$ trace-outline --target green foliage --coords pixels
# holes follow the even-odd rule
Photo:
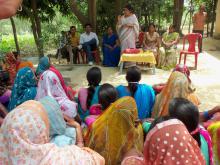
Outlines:
[[[26,35],[18,35],[18,40],[22,55],[29,55],[33,56],[36,55],[36,47],[33,36],[29,34],[24,34]],[[3,35],[1,38],[0,47],[1,53],[4,53],[12,51],[16,51],[15,43],[14,42],[14,38],[12,34],[8,35]]]

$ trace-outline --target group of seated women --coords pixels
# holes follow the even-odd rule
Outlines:
[[[177,165],[188,164],[203,165],[207,164],[211,165],[220,163],[219,158],[219,134],[220,118],[219,116],[220,108],[216,107],[210,111],[199,113],[198,106],[200,102],[195,93],[195,89],[190,79],[190,73],[185,66],[178,66],[171,74],[167,83],[153,86],[141,83],[141,72],[139,68],[135,66],[128,69],[126,75],[127,85],[115,87],[110,84],[101,84],[102,78],[102,73],[99,67],[93,67],[88,70],[86,77],[88,81],[88,87],[79,89],[77,96],[73,90],[65,84],[64,80],[61,74],[50,62],[49,57],[42,57],[36,70],[36,72],[29,67],[25,67],[19,70],[14,81],[12,91],[8,105],[3,111],[2,122],[0,133],[0,164],[50,164],[111,165],[115,165],[119,164],[126,165],[153,165],[164,164]],[[156,92],[158,85],[161,90]]]

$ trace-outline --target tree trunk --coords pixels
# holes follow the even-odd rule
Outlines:
[[[19,47],[17,35],[15,23],[13,18],[11,16],[10,19],[13,31],[14,39],[16,47],[16,51],[17,51],[19,55],[20,53],[20,48]]]
[[[180,30],[182,20],[183,10],[184,4],[184,0],[174,0],[174,8],[173,23],[176,27],[176,31],[179,32],[181,32],[181,28]]]
[[[216,17],[216,9],[218,0],[213,0],[212,6],[213,4],[212,13],[212,18],[211,27],[210,36],[213,37],[214,32],[214,28]]]
[[[94,31],[96,32],[96,17],[97,13],[96,4],[96,0],[88,0],[88,13],[89,23],[91,23]]]
[[[86,25],[84,24],[88,23],[89,20],[87,16],[86,16],[78,9],[76,0],[69,0],[71,9],[74,14],[78,19],[82,25]]]
[[[34,21],[32,22],[33,33],[36,38],[35,40],[37,40],[37,46],[39,55],[39,59],[40,58],[44,56],[43,44],[43,41],[41,29],[41,23],[40,19],[38,15],[37,9],[37,5],[36,0],[31,0],[31,6],[33,11],[33,15]]]

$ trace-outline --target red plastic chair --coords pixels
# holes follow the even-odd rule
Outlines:
[[[202,39],[202,35],[198,33],[190,33],[192,34],[188,34],[184,36],[183,41],[183,49],[184,50],[180,51],[179,64],[181,63],[182,55],[184,55],[184,64],[186,64],[186,59],[187,55],[194,55],[195,57],[195,69],[197,69],[198,58],[199,52],[201,45]],[[187,40],[189,44],[188,50],[185,50],[185,44]],[[196,44],[198,40],[198,50],[196,50]]]

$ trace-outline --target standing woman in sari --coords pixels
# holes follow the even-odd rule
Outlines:
[[[132,48],[136,48],[136,40],[138,40],[139,32],[139,24],[136,16],[134,13],[133,9],[131,5],[126,5],[123,12],[124,15],[121,16],[120,14],[118,17],[118,21],[116,27],[118,35],[120,40],[121,46],[121,51],[122,53],[125,49]],[[125,65],[125,67],[128,67],[136,65],[135,63],[126,62]]]
[[[103,47],[102,45],[103,50],[103,54],[104,58],[103,63],[104,66],[115,67],[117,67],[120,59],[120,50],[118,37],[117,35],[113,33],[112,27],[108,27],[108,29],[107,34],[104,35],[103,40]]]
[[[159,50],[158,65],[159,68],[166,69],[174,68],[176,66],[177,60],[176,53],[177,55],[177,45],[179,41],[179,35],[176,31],[175,33],[175,27],[174,25],[170,25],[168,32],[165,32],[162,37],[162,46]]]

